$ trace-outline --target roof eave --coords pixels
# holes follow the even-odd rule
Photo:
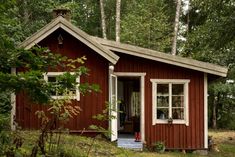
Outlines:
[[[216,65],[195,60],[172,55],[147,49],[125,44],[118,43],[114,41],[110,41],[95,37],[94,38],[101,44],[110,50],[123,53],[140,57],[165,63],[174,65],[179,66],[185,68],[192,69],[198,71],[223,77],[226,77],[228,69],[227,68]]]

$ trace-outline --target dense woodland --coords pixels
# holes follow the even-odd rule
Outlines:
[[[1,91],[0,96],[0,115],[1,122],[5,120],[11,109],[9,100],[9,96],[12,91],[19,91],[27,88],[35,101],[47,99],[44,92],[40,95],[36,94],[41,88],[36,91],[30,91],[30,86],[38,85],[34,81],[36,72],[52,64],[49,63],[41,67],[40,65],[46,59],[42,57],[38,59],[26,52],[17,48],[18,44],[52,20],[52,10],[56,8],[67,8],[71,10],[72,18],[71,22],[84,31],[91,35],[105,38],[131,44],[156,50],[166,53],[171,53],[173,39],[175,35],[174,28],[177,20],[175,20],[176,12],[179,12],[179,21],[178,26],[176,55],[187,57],[228,67],[229,70],[227,78],[221,78],[211,83],[209,87],[209,127],[218,128],[235,129],[235,83],[234,85],[235,72],[235,0],[183,0],[180,5],[181,10],[177,10],[177,4],[176,0],[104,0],[97,1],[91,0],[42,0],[38,1],[34,0],[1,0],[0,7],[0,84]],[[10,67],[18,67],[23,65],[27,65],[31,68],[32,72],[25,75],[24,85],[20,86],[18,82],[23,81],[18,76],[10,77]],[[50,58],[57,59],[60,57],[56,56]],[[120,6],[118,10],[115,7]]]

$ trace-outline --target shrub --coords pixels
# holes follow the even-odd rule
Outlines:
[[[154,148],[156,152],[163,153],[165,150],[165,146],[164,142],[160,141],[158,141],[154,144]]]

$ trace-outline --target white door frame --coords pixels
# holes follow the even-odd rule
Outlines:
[[[141,95],[140,100],[141,98],[140,103],[141,101],[140,108],[141,111],[140,116],[140,125],[141,141],[144,142],[145,142],[145,103],[144,105],[145,99],[145,77],[146,73],[142,73],[128,72],[114,72],[114,76],[115,75],[119,77],[121,76],[124,77],[140,77],[140,97]]]

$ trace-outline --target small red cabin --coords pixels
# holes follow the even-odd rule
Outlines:
[[[85,55],[87,59],[85,66],[90,69],[90,73],[89,77],[81,77],[78,81],[85,82],[96,83],[100,85],[102,93],[93,93],[83,96],[78,92],[74,102],[82,108],[82,112],[76,117],[70,121],[67,125],[71,132],[81,132],[84,128],[87,133],[93,132],[86,128],[90,125],[96,123],[92,118],[93,115],[101,113],[105,106],[105,102],[115,98],[121,101],[119,109],[124,112],[120,113],[114,112],[110,113],[117,117],[109,123],[113,133],[110,140],[115,141],[126,135],[132,137],[137,128],[140,132],[141,141],[151,145],[158,141],[163,141],[168,149],[208,149],[208,117],[207,90],[208,80],[218,77],[225,77],[227,73],[227,69],[219,66],[190,59],[171,55],[147,49],[102,39],[88,35],[61,16],[59,16],[37,32],[25,40],[20,46],[29,49],[36,44],[48,48],[54,52],[73,58],[81,57]],[[37,129],[39,126],[39,121],[35,115],[35,111],[42,109],[43,106],[31,105],[22,93],[13,98],[13,105],[12,116],[15,116],[16,122],[24,129]],[[54,71],[48,73],[45,79],[58,75],[62,71]],[[62,39],[63,46],[60,46],[59,38]]]

